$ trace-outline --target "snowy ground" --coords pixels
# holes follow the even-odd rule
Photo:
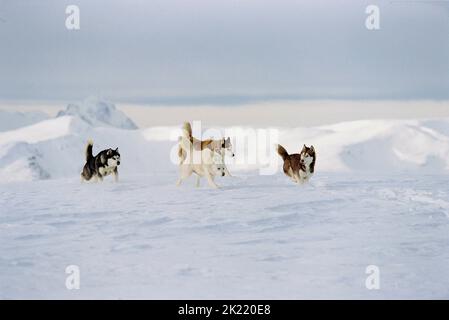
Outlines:
[[[0,185],[0,195],[2,212],[0,227],[0,298],[269,298],[273,299],[288,298],[449,298],[449,189],[446,177],[437,175],[376,175],[316,174],[311,185],[301,187],[293,185],[281,175],[263,176],[251,173],[220,179],[221,189],[193,188],[193,180],[179,189],[174,186],[176,176],[173,171],[149,176],[128,176],[116,185],[110,181],[100,184],[82,184],[76,179],[62,179],[32,182],[19,182]],[[72,264],[79,265],[81,273],[81,289],[69,291],[65,287],[65,267]],[[366,290],[365,285],[365,267],[376,264],[380,269],[381,290]]]
[[[278,141],[291,152],[298,151],[303,143],[314,144],[318,154],[316,172],[309,185],[295,186],[280,170],[264,177],[255,169],[264,167],[263,163],[242,165],[227,160],[234,177],[219,179],[220,189],[194,188],[194,179],[177,189],[177,165],[169,159],[175,152],[179,126],[126,130],[134,127],[127,117],[112,105],[91,100],[69,108],[58,117],[41,121],[28,115],[11,115],[8,127],[0,128],[0,298],[190,298],[271,298],[275,299],[288,298],[449,298],[449,119],[381,120],[361,120],[314,127],[278,127]],[[119,147],[122,155],[119,184],[111,182],[80,184],[79,174],[84,163],[83,149],[88,138],[94,138],[94,153],[107,147]],[[66,290],[66,268],[77,264],[81,273],[81,289]],[[376,265],[380,271],[380,290],[369,290],[365,287],[366,267]],[[241,148],[235,145],[236,158],[243,157],[251,147],[265,140],[261,138]],[[236,140],[240,127],[228,134]],[[278,160],[279,156],[274,153],[271,158]]]

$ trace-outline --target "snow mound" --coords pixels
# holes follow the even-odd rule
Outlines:
[[[47,119],[50,117],[48,115],[42,112],[20,112],[0,111],[0,132],[12,130],[22,127],[34,124]]]
[[[137,125],[121,111],[117,109],[114,104],[90,97],[79,104],[69,104],[65,110],[60,111],[57,115],[57,117],[66,116],[68,115],[78,117],[90,125],[96,127],[100,126],[113,127],[124,129],[137,129]]]
[[[298,152],[303,143],[314,145],[318,153],[317,170],[332,172],[347,171],[380,172],[411,172],[418,171],[424,173],[440,173],[449,171],[449,119],[440,120],[366,120],[347,122],[332,125],[313,128],[300,128],[292,130],[282,130],[280,141],[286,141],[289,150]]]
[[[63,141],[69,139],[73,139],[73,133],[80,129],[82,124],[75,126],[76,122],[74,118],[65,116],[55,119],[49,119],[33,125],[2,133],[0,133],[0,179],[2,182],[23,181],[48,179],[52,177],[51,173],[64,172],[71,169],[70,163],[66,161],[61,167],[65,157],[60,151],[63,145]]]
[[[172,165],[169,158],[171,145],[166,142],[151,142],[144,137],[141,130],[127,130],[108,127],[92,127],[78,117],[70,116],[62,116],[30,126],[6,132],[0,134],[0,182],[24,181],[73,177],[78,177],[85,162],[84,150],[88,139],[94,139],[94,154],[111,147],[119,147],[122,157],[120,172],[123,176],[136,174],[162,172],[171,169]]]
[[[72,133],[71,126],[73,121],[72,117],[65,116],[55,119],[49,119],[33,125],[5,132],[0,134],[0,146],[4,146],[11,143],[18,142],[24,142],[34,144],[42,141],[46,141],[54,139]],[[0,154],[4,149],[0,149]]]
[[[50,178],[50,174],[42,167],[43,158],[42,154],[37,147],[24,142],[23,142],[12,145],[8,154],[0,159],[0,178],[2,182],[30,181],[33,180],[42,180]]]

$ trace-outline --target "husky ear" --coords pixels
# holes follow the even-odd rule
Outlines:
[[[304,144],[301,152],[306,151],[307,148],[305,144]]]
[[[314,153],[315,151],[314,146],[312,144],[310,148]]]
[[[115,152],[119,153],[117,152],[119,152],[118,146],[115,150]]]
[[[112,149],[108,149],[107,154],[108,156],[112,155]]]
[[[229,136],[226,140],[226,142],[230,143],[229,142],[231,141]]]

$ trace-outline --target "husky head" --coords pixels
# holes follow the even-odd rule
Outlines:
[[[224,154],[228,154],[229,156],[234,157],[235,155],[232,149],[232,145],[230,137],[226,138],[223,138],[221,142],[221,148],[223,152],[224,150]]]
[[[220,155],[214,154],[213,161],[212,159],[214,166],[213,164],[214,175],[217,176],[222,176],[222,177],[226,176],[227,172],[225,164],[224,165],[223,160]]]
[[[314,163],[315,163],[316,155],[315,150],[313,146],[307,147],[308,146],[304,145],[300,153],[301,164],[307,167],[313,167]],[[312,172],[313,172],[313,168],[312,168]]]
[[[218,176],[224,177],[226,175],[226,171],[225,166],[224,164],[215,164],[215,175]]]
[[[106,153],[106,160],[107,158],[106,164],[110,167],[118,167],[116,166],[120,165],[120,154],[118,148],[114,149],[116,150],[110,149],[108,149]]]

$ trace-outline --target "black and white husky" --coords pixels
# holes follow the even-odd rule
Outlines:
[[[116,182],[118,181],[118,167],[120,164],[120,154],[117,147],[115,150],[109,148],[102,151],[95,156],[93,156],[93,141],[89,140],[86,147],[85,154],[86,159],[86,163],[81,174],[81,181],[88,181],[94,178],[96,182],[98,180],[102,181],[105,176],[112,174]]]

